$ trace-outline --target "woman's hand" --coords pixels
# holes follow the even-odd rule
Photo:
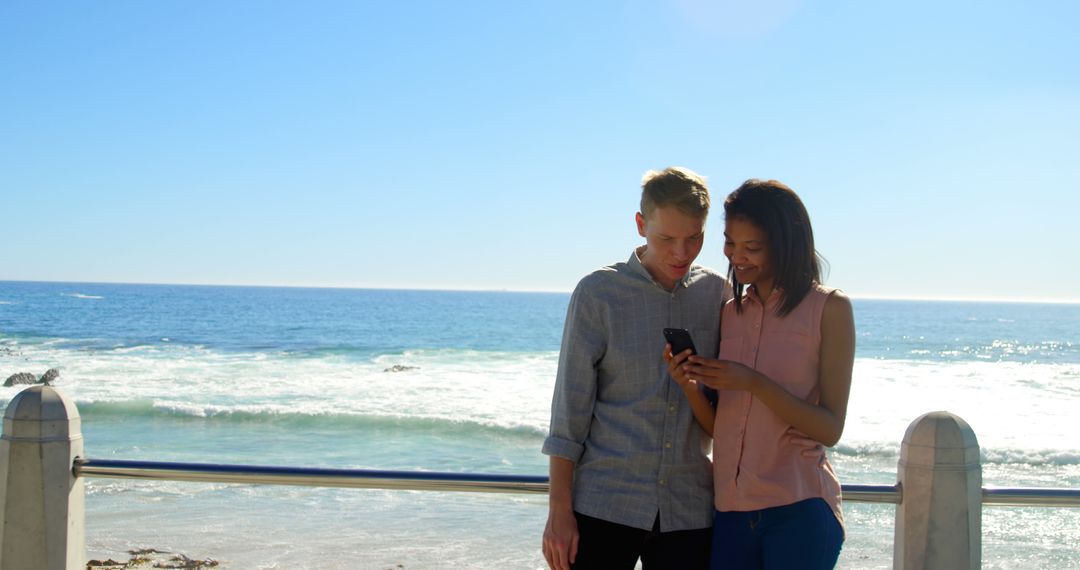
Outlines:
[[[761,378],[760,374],[749,367],[733,361],[712,359],[699,356],[691,356],[682,368],[689,381],[700,383],[717,390],[742,390],[754,392]]]
[[[715,421],[715,410],[713,405],[705,396],[698,383],[690,379],[685,369],[693,350],[687,349],[676,355],[671,355],[671,344],[666,344],[662,355],[667,363],[669,374],[682,389],[690,405],[695,419],[704,432],[711,438]]]
[[[800,454],[804,457],[822,457],[825,453],[823,444],[811,438],[802,432],[792,427],[785,432],[781,439],[782,443],[790,444],[800,448]]]

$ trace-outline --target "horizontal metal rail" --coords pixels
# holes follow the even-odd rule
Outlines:
[[[436,472],[314,468],[269,466],[88,459],[76,458],[72,470],[76,477],[283,485],[450,492],[461,491],[530,494],[547,494],[548,478],[544,476]],[[983,489],[983,503],[993,505],[1080,507],[1080,489],[1040,488],[1003,488],[989,487]],[[902,495],[900,485],[867,485],[847,484],[842,486],[843,501],[900,504]]]
[[[1020,506],[1080,507],[1080,489],[1060,488],[1018,488],[984,487],[982,502],[989,505]]]
[[[844,484],[842,487],[842,501],[849,502],[881,503],[900,504],[902,495],[898,485],[873,485],[851,484]]]
[[[284,485],[430,491],[461,491],[546,494],[548,490],[548,478],[543,476],[505,475],[411,471],[393,471],[266,466],[81,459],[75,459],[73,470],[75,476],[126,479]]]

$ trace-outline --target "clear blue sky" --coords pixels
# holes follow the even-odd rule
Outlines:
[[[778,178],[801,193],[813,219],[819,248],[832,265],[829,282],[855,295],[1080,300],[1080,2],[652,2],[384,2],[158,1],[42,2],[8,0],[0,4],[0,213],[6,229],[0,256],[0,280],[29,280],[535,290],[571,290],[583,273],[626,257],[639,240],[632,224],[644,170],[682,164],[708,176],[717,203],[746,177]],[[716,214],[700,262],[722,268],[720,214]]]

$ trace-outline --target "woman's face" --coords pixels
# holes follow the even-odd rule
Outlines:
[[[758,287],[771,289],[774,276],[768,245],[768,237],[763,229],[743,217],[725,220],[725,236],[724,253],[734,269],[736,279],[742,284],[754,284]]]

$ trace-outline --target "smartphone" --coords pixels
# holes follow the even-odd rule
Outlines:
[[[676,355],[690,348],[692,354],[697,354],[691,335],[686,329],[676,328],[666,328],[662,330],[665,338],[672,347],[672,355]]]

